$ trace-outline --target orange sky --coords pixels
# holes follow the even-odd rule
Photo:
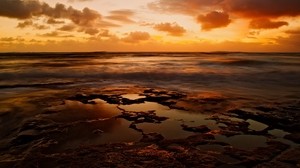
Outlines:
[[[274,51],[293,52],[300,51],[300,0],[294,0],[129,0],[39,0],[0,0],[0,52],[21,51]]]

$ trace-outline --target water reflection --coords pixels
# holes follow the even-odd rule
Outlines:
[[[83,104],[82,102],[76,101],[66,100],[64,104],[62,105],[52,107],[47,109],[47,110],[51,111],[55,111],[59,112],[52,116],[48,116],[51,118],[55,121],[60,122],[67,122],[83,120],[102,119],[111,118],[116,116],[120,114],[120,110],[114,105],[109,104],[104,101],[100,99],[96,99],[90,102],[94,104]]]

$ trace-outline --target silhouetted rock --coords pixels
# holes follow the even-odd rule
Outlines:
[[[188,126],[184,124],[183,124],[180,126],[184,129],[182,130],[194,132],[205,133],[209,132],[211,130],[206,126],[204,125],[193,127]]]
[[[290,133],[292,134],[285,135],[284,138],[288,139],[296,143],[299,143],[300,145],[300,133]]]
[[[164,138],[161,134],[155,133],[147,133],[149,134],[144,134],[141,140],[139,141],[142,142],[154,142],[156,143],[164,139]]]

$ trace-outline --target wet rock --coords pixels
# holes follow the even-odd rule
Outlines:
[[[221,130],[215,130],[211,131],[212,134],[221,135],[223,135],[227,137],[235,136],[236,135],[240,135],[241,133],[237,131],[235,131],[225,130],[228,128],[224,127],[226,128],[221,128]]]
[[[207,119],[214,120],[215,120],[217,124],[223,124],[226,126],[220,126],[218,127],[225,131],[222,133],[231,133],[244,132],[244,133],[248,132],[248,126],[251,125],[247,122],[243,121],[232,121],[231,119],[227,118],[221,118],[217,116],[213,116]]]
[[[253,167],[263,162],[267,162],[272,160],[273,158],[281,153],[289,147],[290,146],[277,141],[271,141],[267,142],[268,146],[266,147],[259,147],[253,150],[252,151],[239,149],[231,147],[226,147],[224,148],[225,150],[224,154],[228,155],[239,160],[241,160],[242,165],[249,167]]]
[[[188,137],[184,140],[186,140],[186,143],[192,144],[196,144],[198,145],[202,144],[206,144],[210,141],[215,139],[215,137],[211,134],[196,134],[198,135],[193,135]]]
[[[300,147],[296,147],[298,148],[295,148],[286,152],[282,155],[278,157],[278,160],[284,162],[299,166],[300,166]]]
[[[39,132],[35,130],[25,130],[27,131],[23,131],[18,134],[16,138],[14,138],[11,142],[11,144],[16,145],[16,146],[26,144],[31,142],[39,138]]]
[[[95,134],[101,134],[105,132],[99,129],[97,129],[92,132]]]
[[[133,100],[126,98],[122,98],[121,100],[121,104],[124,105],[138,104],[143,103],[145,102],[145,98],[142,98]]]
[[[161,134],[155,133],[151,133],[147,134],[143,134],[143,136],[141,140],[139,141],[142,142],[152,142],[156,143],[164,139],[164,138]]]
[[[11,113],[8,111],[0,111],[0,117],[3,117],[9,115]]]
[[[210,131],[211,131],[208,127],[204,125],[193,127],[187,126],[189,125],[181,124],[181,128],[182,126],[183,130],[187,131],[196,132],[202,133],[206,133]]]
[[[257,165],[257,166],[254,167],[257,168],[274,168],[272,167],[281,168],[299,168],[298,166],[291,164],[278,161],[271,161],[273,162],[269,162]]]
[[[142,123],[161,123],[161,122],[166,120],[169,118],[161,116],[157,116],[155,112],[154,111],[142,112],[131,112],[123,111],[121,115],[117,116],[117,118],[123,118],[129,121],[133,121],[135,124]]]
[[[255,107],[255,109],[265,112],[275,111],[276,109],[277,108],[263,106],[257,106],[259,107]]]
[[[186,153],[188,150],[184,147],[180,145],[176,144],[172,144],[168,146],[167,145],[166,149],[172,151],[182,153]]]
[[[143,130],[138,128],[137,127],[135,123],[131,123],[129,126],[129,128],[133,129],[139,132],[142,132],[143,134]]]
[[[288,139],[296,143],[299,143],[300,145],[300,133],[290,133],[292,134],[285,135],[284,138]]]

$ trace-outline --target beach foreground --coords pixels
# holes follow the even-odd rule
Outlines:
[[[286,61],[274,63],[268,59],[279,55],[259,56],[257,62],[247,62],[248,55],[238,53],[223,55],[219,53],[204,55],[210,60],[205,62],[197,57],[204,54],[168,54],[160,58],[160,66],[155,60],[155,54],[146,54],[100,55],[101,58],[76,56],[62,57],[56,55],[43,58],[34,59],[25,55],[16,58],[1,56],[2,62],[0,108],[0,167],[275,167],[300,167],[300,161],[300,120],[299,73],[298,64],[291,65]],[[299,61],[298,55],[287,57]],[[89,67],[91,58],[94,65]],[[13,62],[16,66],[10,66],[9,62]],[[67,65],[71,58],[73,63]],[[165,71],[158,71],[165,67]],[[36,67],[40,71],[33,71]]]

